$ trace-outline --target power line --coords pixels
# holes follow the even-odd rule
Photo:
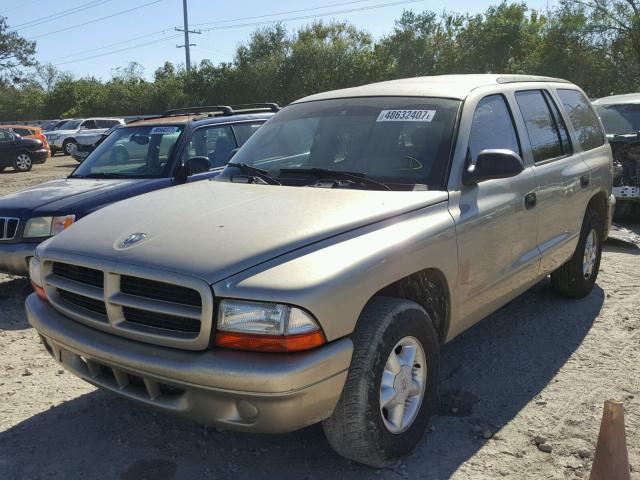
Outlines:
[[[97,55],[94,55],[74,60],[59,63],[55,66],[67,65],[65,64],[75,63],[87,60],[93,59],[126,51],[150,45],[152,45],[177,38],[182,36],[182,34],[177,34],[171,36],[131,46]]]
[[[58,60],[79,56],[89,53],[101,50],[120,45],[144,38],[155,36],[153,35],[163,34],[172,29],[167,28],[167,29],[162,30],[138,36],[117,42],[85,50],[62,56],[53,58],[43,63],[49,63]]]
[[[346,13],[350,13],[387,7],[411,3],[422,2],[426,0],[405,0],[401,1],[391,2],[381,4],[377,4],[364,7],[320,13],[311,15],[307,15],[276,19],[264,21],[220,26],[201,29],[203,31],[212,31],[233,29],[250,26],[257,26],[282,22],[309,19],[332,15]]]
[[[203,31],[209,31],[239,28],[281,22],[291,21],[303,19],[314,18],[343,13],[349,13],[371,9],[375,9],[404,4],[422,2],[426,0],[403,0],[399,1],[370,5],[371,6],[320,13],[318,14],[275,19],[267,21],[228,25],[203,29]],[[63,65],[80,62],[130,50],[167,41],[183,35],[179,34],[131,46],[97,55],[93,55],[60,63],[56,65]],[[132,39],[122,41],[116,43],[125,43],[139,38],[154,35],[152,34],[147,34],[140,37],[135,37]],[[90,50],[92,51],[109,47],[105,46]]]
[[[218,21],[192,24],[193,26],[210,25],[233,22],[240,21],[257,19],[269,17],[279,15],[289,15],[289,14],[305,12],[340,6],[366,2],[372,0],[357,0],[353,1],[345,2],[342,3],[332,4],[316,7],[304,9],[297,10],[293,10],[261,15],[259,16],[243,17]]]
[[[88,21],[61,29],[49,32],[32,37],[28,40],[33,40],[57,33],[66,31],[87,25],[101,21],[106,19],[111,18],[136,10],[161,2],[165,0],[156,0],[125,10],[120,11],[112,14]]]
[[[12,8],[8,10],[6,10],[0,13],[2,15],[4,15],[10,12],[20,9],[22,9],[28,6],[38,2],[40,0],[32,0],[34,1],[30,1],[23,4],[17,5]]]
[[[94,0],[94,1],[83,4],[73,8],[56,13],[34,19],[14,26],[14,30],[22,30],[34,27],[38,25],[59,19],[69,15],[75,14],[113,0]]]

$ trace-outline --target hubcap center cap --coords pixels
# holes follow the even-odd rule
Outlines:
[[[404,402],[409,395],[410,390],[412,382],[412,370],[411,366],[407,365],[403,365],[399,373],[395,377],[394,381],[395,399],[398,402]]]

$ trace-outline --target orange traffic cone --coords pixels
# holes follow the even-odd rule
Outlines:
[[[622,401],[609,400],[605,402],[601,424],[593,463],[590,475],[589,480],[630,480],[630,472],[626,442],[626,438],[624,420],[624,410]]]

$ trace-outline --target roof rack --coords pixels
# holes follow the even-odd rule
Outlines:
[[[202,114],[207,113],[220,112],[224,115],[232,115],[233,111],[230,106],[220,105],[214,106],[188,107],[183,108],[167,110],[161,115],[164,117],[182,115],[198,114],[198,113]]]

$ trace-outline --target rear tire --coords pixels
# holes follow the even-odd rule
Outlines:
[[[0,173],[2,173],[5,169],[7,167],[1,166],[0,167]]]
[[[439,345],[437,333],[427,312],[417,304],[407,300],[385,297],[373,298],[362,312],[353,336],[354,350],[351,364],[343,391],[333,414],[323,422],[323,428],[330,445],[342,456],[373,467],[383,467],[393,460],[410,452],[422,437],[427,427],[430,415],[436,411],[439,368]]]
[[[578,299],[587,296],[592,290],[598,275],[602,251],[603,221],[595,210],[588,209],[584,218],[577,247],[571,259],[551,274],[551,283],[554,290],[559,294],[566,297]]]
[[[16,156],[13,163],[13,167],[16,171],[21,172],[27,172],[31,170],[33,163],[31,156],[26,152],[19,152]]]

